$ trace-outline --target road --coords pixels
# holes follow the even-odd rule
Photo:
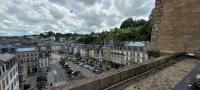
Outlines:
[[[52,81],[53,86],[57,86],[65,84],[67,80],[66,81],[66,76],[65,72],[59,65],[54,63],[55,64],[51,64],[51,70],[49,78],[51,82]]]

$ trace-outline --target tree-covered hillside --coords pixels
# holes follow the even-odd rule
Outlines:
[[[120,28],[111,29],[110,31],[105,31],[101,33],[100,32],[98,37],[96,37],[91,33],[90,35],[86,35],[82,36],[83,37],[79,39],[80,44],[81,43],[87,44],[94,43],[103,43],[103,41],[114,39],[114,40],[125,41],[149,41],[151,37],[151,32],[152,26],[150,21],[141,20],[135,21],[134,22],[132,18],[129,18],[122,22],[122,23],[120,27]]]
[[[104,31],[100,33],[95,33],[93,32],[89,34],[81,34],[73,33],[75,34],[69,33],[63,34],[59,33],[55,33],[51,31],[43,33],[40,34],[40,37],[44,37],[55,36],[57,40],[61,37],[65,38],[67,40],[77,40],[77,42],[85,44],[103,44],[105,40],[106,41],[112,40],[127,41],[149,41],[151,37],[151,32],[152,26],[150,21],[140,20],[135,21],[131,18],[127,18],[129,19],[124,20],[121,25],[120,28],[116,28],[112,29],[109,31]]]

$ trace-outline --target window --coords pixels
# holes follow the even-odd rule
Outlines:
[[[17,75],[16,80],[17,82],[19,79]]]
[[[12,81],[11,86],[11,90],[13,90],[14,89],[14,85]]]
[[[1,82],[0,85],[0,90],[2,90],[1,87]]]
[[[5,81],[3,79],[3,90],[5,89]]]
[[[143,47],[140,47],[140,51],[143,51]]]
[[[15,69],[13,69],[13,77],[15,74]]]
[[[3,68],[3,72],[5,72],[5,66],[1,67]]]
[[[0,65],[0,76],[1,74],[2,67]]]
[[[41,63],[41,68],[43,65],[43,63]]]
[[[8,85],[9,84],[8,75],[6,78],[6,85]]]
[[[14,78],[14,87],[16,84],[16,78]]]
[[[42,56],[44,57],[45,55],[43,52]]]
[[[10,73],[10,79],[12,79],[12,70]]]
[[[137,57],[141,56],[140,55],[140,53],[137,53]]]
[[[25,63],[27,59],[25,58],[23,58],[23,60]]]
[[[18,72],[18,67],[15,68],[16,72]]]

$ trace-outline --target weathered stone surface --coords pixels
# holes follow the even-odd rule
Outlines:
[[[152,46],[154,50],[159,50],[162,52],[184,52],[182,51],[191,52],[196,52],[200,50],[200,9],[199,4],[200,6],[200,0],[157,0],[155,8],[153,12],[153,28],[152,37],[153,35],[151,42],[154,43],[150,45],[155,45],[157,46]],[[154,32],[157,31],[157,33]]]

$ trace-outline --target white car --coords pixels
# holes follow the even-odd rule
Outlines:
[[[85,63],[80,62],[82,63],[79,63],[80,67],[81,66]]]
[[[90,66],[86,64],[82,66],[85,68],[88,69],[90,68]]]

